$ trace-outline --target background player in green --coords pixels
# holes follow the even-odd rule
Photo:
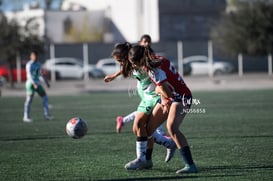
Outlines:
[[[26,92],[26,98],[24,106],[24,114],[23,121],[26,122],[31,122],[33,121],[30,116],[30,111],[31,105],[34,95],[36,91],[42,99],[43,105],[44,116],[46,120],[51,120],[53,117],[50,115],[48,105],[48,96],[47,96],[45,91],[41,84],[40,77],[42,77],[48,87],[50,87],[50,86],[47,80],[41,73],[41,65],[38,61],[37,58],[38,54],[37,51],[33,50],[30,54],[30,59],[27,63],[26,65],[26,69],[27,79],[25,84]]]

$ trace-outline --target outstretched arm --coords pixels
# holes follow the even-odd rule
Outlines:
[[[40,78],[41,76],[43,80],[46,84],[49,89],[50,85],[48,79],[46,77],[46,71],[45,73],[42,69],[41,71]]]
[[[108,75],[105,76],[104,80],[105,82],[109,82],[113,80],[120,75],[121,75],[121,71],[122,70],[116,72],[116,73]]]

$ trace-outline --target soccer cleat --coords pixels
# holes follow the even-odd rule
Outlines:
[[[152,169],[153,165],[153,164],[152,160],[146,160],[146,165],[145,169]]]
[[[24,117],[23,120],[23,122],[30,123],[34,121],[30,118]]]
[[[145,160],[143,161],[139,159],[135,159],[135,160],[129,162],[125,165],[125,169],[128,170],[134,170],[147,169],[151,169],[153,166],[153,164],[152,160]]]
[[[195,165],[195,164],[190,165],[186,164],[184,168],[181,169],[176,171],[176,174],[191,173],[197,173],[198,171]]]
[[[48,121],[53,119],[54,117],[50,115],[45,116],[45,119],[48,120]]]
[[[167,154],[166,152],[165,162],[167,163],[173,158],[176,148],[177,148],[175,143],[173,141],[172,144],[171,148],[167,148]]]
[[[116,129],[117,133],[120,133],[122,128],[124,124],[123,123],[123,117],[121,116],[117,116],[116,121]]]

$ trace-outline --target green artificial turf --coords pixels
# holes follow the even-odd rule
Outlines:
[[[192,108],[192,112],[187,115],[181,127],[189,142],[195,162],[200,172],[196,174],[176,175],[175,171],[183,167],[183,162],[178,151],[169,163],[164,162],[166,149],[159,145],[154,145],[153,160],[154,165],[152,170],[126,171],[123,166],[129,161],[135,158],[135,137],[132,132],[132,123],[125,125],[120,135],[115,132],[115,120],[117,115],[125,115],[135,110],[139,102],[138,95],[129,95],[125,92],[118,92],[92,93],[75,96],[50,96],[49,101],[52,106],[51,110],[54,117],[53,121],[44,121],[43,116],[41,99],[35,95],[31,111],[34,123],[26,123],[22,122],[23,113],[24,97],[0,97],[0,178],[5,181],[12,180],[103,180],[273,180],[273,90],[256,90],[254,91],[234,91],[192,92],[196,101]],[[88,124],[88,134],[81,139],[72,139],[65,134],[65,126],[68,120],[76,116],[83,118]]]

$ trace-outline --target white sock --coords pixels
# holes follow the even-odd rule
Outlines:
[[[24,118],[30,118],[30,112],[31,104],[33,99],[33,95],[27,95],[24,105]]]
[[[146,153],[147,145],[147,141],[136,141],[136,150],[137,158],[143,161],[147,160],[146,159]]]
[[[133,112],[124,117],[123,118],[123,123],[128,123],[132,121],[134,121],[136,113],[138,112],[136,111]]]
[[[155,143],[156,143],[160,145],[162,145],[167,148],[171,148],[173,145],[174,144],[172,139],[170,139],[163,135],[158,133],[156,130],[153,135]]]
[[[162,124],[156,129],[156,131],[157,133],[163,135],[165,135],[165,132],[164,132]]]

